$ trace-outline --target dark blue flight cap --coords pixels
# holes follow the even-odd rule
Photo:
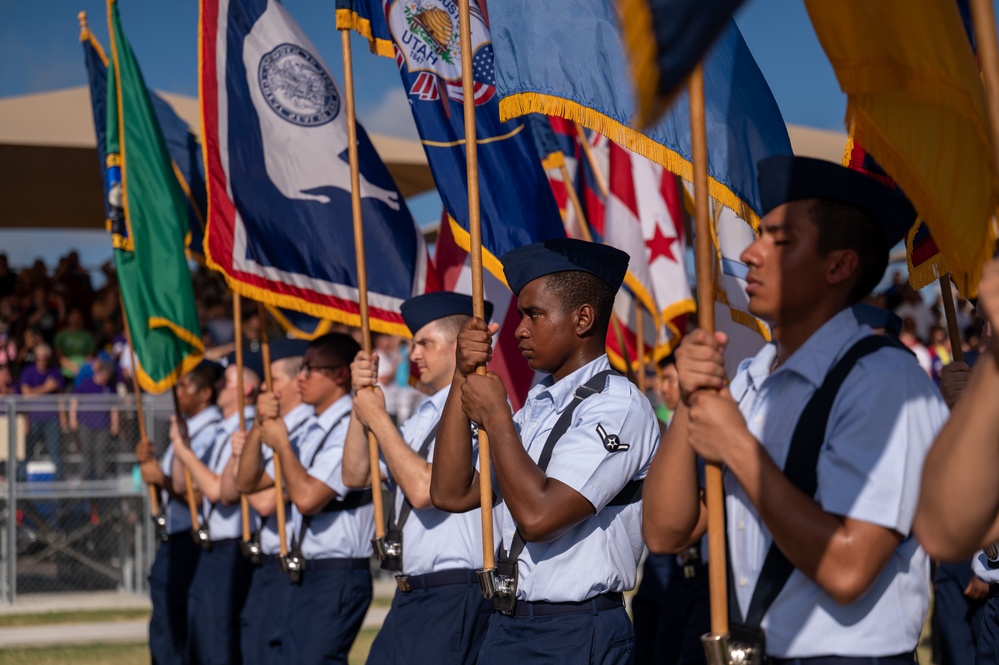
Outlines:
[[[812,198],[834,201],[860,210],[877,223],[890,248],[903,239],[918,217],[911,203],[899,190],[887,186],[873,177],[824,160],[785,155],[766,158],[758,162],[758,178],[762,211],[764,215],[783,203]]]
[[[515,295],[519,295],[524,286],[535,279],[553,273],[569,271],[580,271],[590,273],[602,279],[616,293],[624,280],[630,258],[628,254],[612,246],[567,238],[558,238],[535,243],[511,250],[501,257],[507,282]]]
[[[309,345],[309,341],[305,340],[288,338],[278,338],[270,341],[270,359],[272,363],[292,357],[296,357],[303,356]]]
[[[424,326],[431,322],[444,317],[461,314],[471,317],[473,313],[471,296],[451,292],[441,291],[420,295],[406,300],[401,307],[401,315],[410,331],[414,335]],[[484,301],[485,320],[487,324],[491,319],[493,307],[491,302]]]
[[[874,329],[882,329],[896,337],[901,333],[902,321],[900,317],[892,312],[865,302],[859,302],[852,307],[857,321],[861,324],[865,324]]]
[[[263,360],[261,353],[258,351],[251,351],[248,344],[244,344],[243,355],[243,364],[244,368],[253,371],[262,382],[264,377]],[[235,350],[226,356],[226,367],[236,365],[236,361]]]

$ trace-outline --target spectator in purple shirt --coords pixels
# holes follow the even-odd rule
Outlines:
[[[75,397],[70,401],[69,422],[69,430],[78,432],[80,439],[83,456],[82,479],[102,479],[107,477],[108,467],[107,461],[113,438],[118,437],[119,427],[119,411],[114,408],[103,408],[99,410],[79,409],[79,400]],[[81,381],[73,390],[74,394],[116,395],[114,378],[115,368],[109,361],[99,358],[92,363],[93,373]]]
[[[21,393],[26,397],[32,398],[37,396],[56,395],[64,389],[64,380],[59,369],[52,361],[52,348],[43,343],[35,347],[35,363],[22,369],[19,386]],[[44,443],[47,452],[54,465],[57,479],[61,475],[60,432],[59,411],[41,410],[29,411],[29,430],[27,442],[30,450],[39,442]]]

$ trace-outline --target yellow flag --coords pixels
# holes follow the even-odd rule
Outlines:
[[[855,122],[856,138],[906,193],[928,225],[960,291],[970,297],[976,293],[983,263],[991,257],[995,234],[992,222],[999,200],[999,180],[992,156],[983,87],[955,0],[836,0],[805,0],[812,23],[848,100],[848,122]]]

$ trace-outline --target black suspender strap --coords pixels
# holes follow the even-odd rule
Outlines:
[[[389,524],[394,526],[395,529],[401,532],[412,510],[412,505],[403,493],[403,502],[397,519],[396,516],[395,501],[393,501],[390,511],[389,518]],[[426,436],[417,453],[423,460],[427,459],[431,443],[435,440],[439,425],[439,420],[431,429]],[[372,469],[372,476],[374,479],[376,471]]]
[[[353,509],[372,502],[371,490],[363,490],[358,492],[348,492],[341,501],[331,499],[320,512],[329,513]],[[316,449],[313,453],[306,468],[307,471],[313,466],[319,454],[324,448],[333,431],[351,414],[348,410],[336,420],[325,434]],[[304,535],[308,529],[315,515],[303,515],[300,529],[292,549],[297,549],[303,541]]]
[[[860,359],[885,347],[905,348],[889,337],[873,335],[859,340],[835,363],[802,411],[794,430],[783,472],[794,485],[809,497],[814,497],[817,489],[817,465],[820,452],[825,439],[830,415],[837,393],[845,380]],[[774,542],[769,548],[744,621],[738,622],[753,628],[759,628],[764,616],[794,571],[794,567]],[[738,604],[730,604],[730,611],[738,617],[739,611]]]
[[[584,384],[576,389],[573,399],[557,420],[545,443],[538,461],[538,465],[542,471],[546,471],[551,459],[555,445],[568,430],[572,423],[575,409],[588,397],[602,392],[609,376],[619,374],[613,370],[605,370],[596,374]],[[641,499],[643,480],[632,480],[607,505],[612,506],[628,505]],[[499,557],[502,561],[516,562],[526,545],[518,529],[515,534],[509,550],[504,556],[501,542]]]

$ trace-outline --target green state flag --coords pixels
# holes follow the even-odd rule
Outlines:
[[[127,319],[138,364],[138,376],[143,389],[150,392],[164,392],[200,361],[204,351],[184,242],[188,223],[186,198],[175,177],[171,160],[140,70],[123,32],[115,0],[107,0],[112,65],[108,70],[106,143],[108,196],[112,209],[111,220],[116,268]]]

